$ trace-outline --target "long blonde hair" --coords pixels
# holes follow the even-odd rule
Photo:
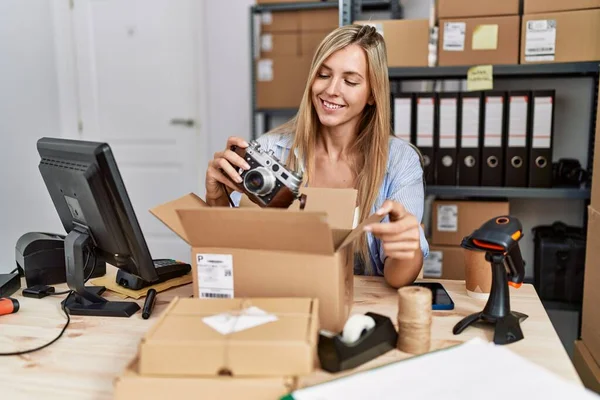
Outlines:
[[[301,163],[307,162],[304,174],[306,183],[314,173],[314,154],[320,122],[312,103],[311,87],[320,67],[328,57],[337,51],[353,44],[359,45],[364,51],[367,58],[368,78],[370,83],[374,104],[366,106],[358,127],[359,133],[351,151],[364,157],[356,169],[356,184],[361,221],[371,214],[371,210],[379,192],[386,170],[388,160],[389,138],[391,134],[390,93],[386,49],[384,39],[371,25],[346,25],[336,29],[325,37],[314,54],[303,96],[297,114],[293,119],[269,132],[270,133],[293,133],[294,137],[287,162],[288,167],[297,170]],[[369,255],[366,235],[362,235],[354,245],[353,251],[360,257],[367,274],[373,274],[373,268]]]

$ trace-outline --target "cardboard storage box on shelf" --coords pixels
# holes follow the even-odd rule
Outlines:
[[[296,32],[300,30],[300,13],[297,11],[278,11],[276,12],[264,11],[260,13],[259,21],[260,19],[260,33],[287,32]]]
[[[388,63],[388,67],[421,66],[428,67],[429,22],[425,19],[416,19],[414,20],[390,20],[354,21],[358,24],[365,24],[374,26],[383,36],[386,41],[386,47]]]
[[[600,9],[590,10],[524,15],[521,32],[521,49],[520,60],[521,64],[563,62],[594,61],[600,59]]]
[[[200,398],[206,400],[236,399],[241,398],[251,400],[278,399],[292,392],[297,386],[297,379],[293,377],[277,377],[243,378],[227,376],[204,377],[200,378],[183,376],[149,376],[140,374],[139,367],[139,360],[137,356],[114,381],[114,400],[146,399],[160,399],[175,398],[179,400],[195,400]]]
[[[353,189],[302,188],[302,192],[307,194],[306,210],[300,211],[294,209],[265,209],[250,207],[229,208],[225,207],[209,207],[196,195],[190,194],[152,209],[151,213],[192,246],[192,266],[194,293],[196,297],[211,290],[207,283],[207,260],[216,259],[225,261],[222,267],[232,272],[229,279],[223,280],[219,290],[214,291],[236,297],[300,297],[315,298],[319,300],[320,324],[324,329],[341,332],[348,317],[353,302],[353,266],[354,258],[349,245],[363,233],[363,225],[382,219],[374,214],[354,229],[355,224],[357,191]],[[205,255],[203,260],[198,259],[198,255]]]
[[[437,5],[437,14],[438,18],[455,18],[500,16],[511,15],[519,15],[519,0],[468,0],[438,0]]]
[[[294,57],[290,56],[277,56],[279,57],[263,58],[256,61],[256,106],[258,109],[265,108],[293,108],[298,107],[302,98],[307,82],[308,74],[310,67],[311,57],[307,56]]]
[[[301,298],[215,298],[209,299],[187,298],[175,298],[152,328],[145,334],[139,346],[140,358],[140,374],[148,375],[218,376],[224,371],[235,377],[278,376],[298,376],[311,374],[317,365],[316,349],[319,326],[317,299]]]
[[[464,248],[456,246],[431,245],[428,258],[424,260],[423,273],[423,278],[436,278],[454,280],[465,280]]]
[[[438,50],[439,66],[489,64],[518,64],[519,58],[519,46],[520,16],[505,16],[503,17],[471,18],[461,18],[441,19],[439,23],[440,27]]]
[[[600,238],[600,213],[591,206],[588,209],[588,219],[587,236],[588,238],[586,251],[585,272],[583,298],[582,315],[581,338],[594,359],[600,365],[600,315],[597,309],[600,302],[600,290],[597,289],[600,285],[600,246],[598,246],[598,238]]]
[[[600,394],[600,366],[591,355],[584,342],[576,339],[573,354],[573,364],[585,387],[595,392]]]
[[[299,11],[299,22],[301,32],[322,31],[331,31],[335,29],[339,26],[339,12],[337,7],[332,8],[319,9],[307,10],[303,10]]]
[[[296,57],[301,55],[300,48],[300,34],[295,32],[278,32],[274,33],[262,33],[259,40],[260,54],[260,59],[286,56],[292,56]]]
[[[563,11],[569,11],[587,9],[600,8],[600,0],[567,0],[569,1],[561,0],[524,0],[524,5],[523,14],[541,13]]]
[[[460,200],[456,201],[448,200],[437,200],[433,202],[432,208],[431,245],[438,245],[460,246],[461,242],[464,237],[469,235],[490,219],[504,215],[509,215],[509,203],[506,201],[474,201]]]

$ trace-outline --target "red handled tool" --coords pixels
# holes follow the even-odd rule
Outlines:
[[[469,315],[457,323],[453,330],[453,334],[458,334],[471,324],[479,320],[495,325],[494,344],[507,344],[524,339],[520,324],[528,315],[510,310],[509,285],[519,288],[524,280],[524,263],[518,243],[523,236],[522,225],[518,219],[508,216],[501,216],[490,220],[462,240],[461,247],[469,250],[480,251],[485,251],[485,260],[491,263],[492,273],[492,283],[490,295],[483,311]]]
[[[0,315],[15,313],[19,310],[19,303],[16,299],[10,298],[0,298]]]

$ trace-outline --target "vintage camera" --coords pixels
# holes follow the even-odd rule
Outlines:
[[[257,141],[251,141],[246,149],[235,146],[231,146],[231,150],[235,152],[247,162],[250,166],[250,170],[239,169],[238,171],[243,179],[242,183],[233,183],[255,203],[262,207],[288,208],[296,198],[300,200],[300,208],[303,209],[306,201],[306,196],[299,193],[300,188],[302,181],[302,173],[288,170],[273,153],[273,151],[265,151]]]

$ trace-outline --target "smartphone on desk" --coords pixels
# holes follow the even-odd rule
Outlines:
[[[454,305],[453,301],[441,283],[435,282],[418,282],[413,284],[415,286],[420,286],[428,288],[432,291],[432,310],[454,310]]]

